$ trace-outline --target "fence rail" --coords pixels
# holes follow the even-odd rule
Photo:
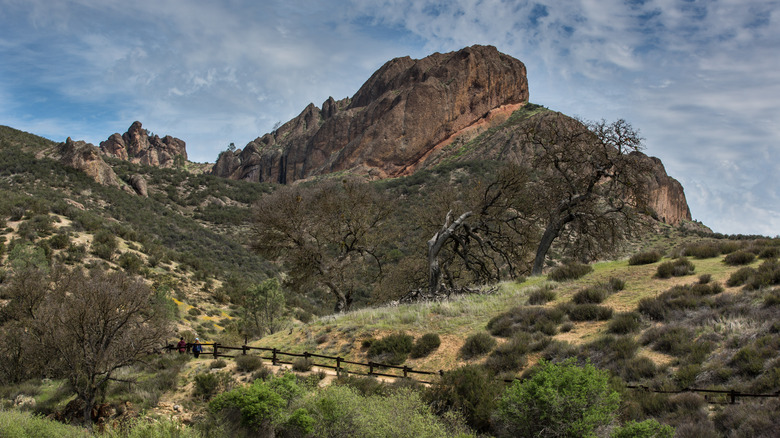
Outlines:
[[[433,371],[416,370],[405,365],[399,366],[374,362],[363,363],[347,360],[341,357],[331,356],[307,352],[299,353],[285,352],[275,348],[259,347],[253,347],[245,345],[239,347],[223,345],[218,343],[201,343],[202,347],[212,347],[210,352],[205,351],[200,354],[210,355],[216,358],[235,358],[239,355],[224,354],[219,351],[241,351],[242,356],[253,350],[270,352],[271,356],[259,356],[260,358],[271,361],[274,366],[282,364],[293,365],[291,361],[280,360],[280,356],[311,358],[317,358],[335,361],[335,365],[331,364],[325,364],[311,363],[311,365],[321,368],[334,369],[339,377],[343,373],[367,376],[378,376],[392,378],[412,378],[411,374],[435,376],[441,376],[445,375],[445,370]],[[734,390],[716,390],[710,389],[688,388],[677,390],[660,390],[641,385],[626,385],[626,388],[656,393],[675,394],[690,392],[705,393],[705,400],[710,403],[719,403],[710,399],[706,394],[724,395],[730,404],[735,404],[738,398],[763,398],[780,397],[780,391],[769,394],[756,394],[744,393]],[[347,369],[342,365],[351,365],[368,368],[367,372],[361,372]],[[402,371],[402,375],[385,373],[376,370],[393,369]],[[162,348],[166,351],[175,351],[179,349],[176,345],[169,344]],[[194,344],[188,343],[184,350],[189,353]],[[420,383],[431,384],[434,382],[414,379]],[[520,378],[504,380],[508,384]]]

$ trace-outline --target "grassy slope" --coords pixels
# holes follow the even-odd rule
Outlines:
[[[381,336],[394,331],[403,331],[418,337],[426,333],[438,333],[442,339],[442,346],[427,358],[406,361],[413,368],[424,370],[451,369],[466,363],[456,356],[467,335],[484,330],[490,319],[515,306],[526,304],[528,294],[543,285],[555,284],[556,299],[546,305],[550,306],[569,301],[575,292],[589,286],[608,281],[611,276],[626,280],[626,289],[610,296],[603,304],[619,312],[636,310],[638,301],[646,297],[654,297],[676,285],[696,283],[700,274],[711,274],[713,280],[724,285],[728,276],[738,268],[724,265],[721,257],[709,259],[692,260],[696,267],[695,275],[665,279],[654,278],[658,265],[668,259],[649,265],[629,266],[627,260],[594,263],[594,272],[578,280],[560,283],[548,281],[544,276],[531,278],[521,283],[502,283],[496,295],[464,296],[444,303],[425,303],[358,310],[344,314],[321,318],[307,325],[300,325],[289,331],[278,332],[254,344],[294,352],[318,352],[331,355],[340,355],[354,361],[367,362],[365,351],[360,348],[361,340]],[[560,333],[554,337],[577,345],[590,342],[606,332],[607,322],[586,322],[574,322],[574,329],[567,333]],[[669,363],[669,357],[645,351],[652,358],[661,363]],[[741,288],[726,288],[723,294],[738,294]],[[327,341],[319,343],[324,335]],[[641,338],[641,332],[634,337]]]

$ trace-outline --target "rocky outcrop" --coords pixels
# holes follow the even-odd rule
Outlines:
[[[130,185],[137,194],[144,197],[148,197],[148,186],[146,180],[140,175],[135,174],[131,176],[129,180]]]
[[[298,116],[278,129],[251,142],[242,150],[222,153],[213,170],[213,174],[234,179],[287,183],[300,179],[349,169],[355,172],[381,178],[408,174],[426,158],[434,147],[455,133],[482,120],[493,110],[503,106],[520,104],[529,100],[525,65],[518,60],[499,52],[493,46],[472,46],[456,52],[434,54],[418,60],[407,57],[393,59],[376,71],[352,98],[337,101],[330,97],[320,108],[311,104]]]
[[[652,173],[648,178],[646,183],[649,195],[648,200],[648,206],[657,217],[657,219],[669,224],[676,225],[684,221],[691,221],[692,219],[689,207],[687,203],[682,185],[675,179],[669,176],[666,172],[661,160],[655,157],[646,157],[649,162],[652,169]]]
[[[113,170],[102,158],[97,147],[89,143],[82,141],[73,141],[69,136],[64,143],[60,143],[57,148],[61,161],[65,165],[82,171],[99,183],[103,185],[118,187],[122,186],[119,179]]]
[[[161,138],[155,134],[150,136],[147,130],[142,128],[141,122],[134,121],[126,133],[122,134],[116,133],[110,136],[107,140],[100,143],[100,150],[105,155],[136,163],[153,166],[168,168],[183,164],[187,161],[186,145],[184,141],[174,137],[168,136]]]

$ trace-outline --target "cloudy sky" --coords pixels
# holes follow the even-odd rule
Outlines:
[[[157,135],[169,134],[185,140],[191,161],[212,162],[232,141],[239,147],[300,113],[308,103],[352,96],[369,76],[387,60],[401,56],[422,57],[475,44],[490,44],[526,63],[532,103],[591,120],[624,118],[641,131],[648,154],[661,158],[670,174],[683,184],[693,217],[719,232],[776,235],[780,233],[780,1],[746,0],[541,0],[537,2],[489,0],[258,0],[0,0],[0,123],[62,142],[68,136],[97,144],[115,132],[125,132],[135,119]]]

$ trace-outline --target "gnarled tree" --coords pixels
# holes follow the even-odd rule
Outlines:
[[[381,273],[381,263],[377,250],[384,237],[381,227],[391,210],[389,202],[381,197],[368,183],[355,180],[336,181],[332,180],[311,187],[287,186],[261,198],[255,206],[254,214],[252,246],[262,255],[272,260],[281,261],[286,269],[290,286],[302,291],[309,286],[324,286],[336,299],[335,311],[344,311],[349,309],[354,291],[365,287]]]
[[[622,119],[609,124],[604,121],[586,124],[554,112],[539,117],[524,129],[525,139],[534,150],[532,168],[534,172],[533,184],[535,207],[544,230],[536,252],[532,272],[535,276],[541,273],[549,250],[556,239],[564,240],[564,246],[581,256],[595,254],[615,243],[638,223],[635,214],[646,203],[642,179],[649,170],[638,155],[642,145],[638,132]]]

